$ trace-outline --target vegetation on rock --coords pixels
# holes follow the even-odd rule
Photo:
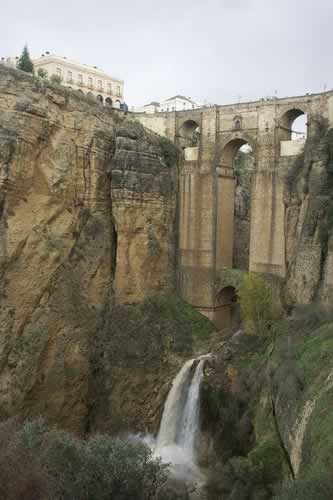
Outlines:
[[[243,278],[243,280],[240,286],[239,293],[241,312],[243,322],[250,330],[261,336],[267,335],[269,322],[273,319],[274,315],[271,287],[267,283],[261,274],[255,273],[248,273]]]
[[[34,70],[34,68],[32,60],[31,60],[27,45],[25,45],[23,49],[22,53],[17,63],[17,69],[18,69],[27,73],[29,73],[33,74]]]

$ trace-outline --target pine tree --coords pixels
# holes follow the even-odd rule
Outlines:
[[[23,49],[22,53],[17,63],[17,69],[29,73],[33,73],[34,71],[34,67],[31,59],[30,56],[27,45],[25,45]]]

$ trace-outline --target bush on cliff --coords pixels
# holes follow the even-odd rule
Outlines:
[[[268,334],[270,321],[274,318],[272,295],[272,291],[270,286],[266,282],[262,275],[255,273],[249,273],[244,276],[239,290],[239,294],[242,320],[250,330],[258,335],[263,336]]]
[[[111,314],[111,329],[113,356],[120,357],[124,354],[124,339],[126,339],[126,347],[128,360],[133,357],[148,360],[152,363],[161,358],[161,354],[170,350],[174,352],[186,355],[190,355],[195,340],[201,340],[209,339],[210,335],[215,329],[214,325],[194,308],[175,295],[165,295],[161,294],[147,299],[140,304],[130,305],[114,305]]]
[[[0,469],[0,498],[11,500],[55,500],[100,500],[149,500],[154,496],[166,479],[166,466],[152,456],[150,449],[142,444],[100,435],[93,436],[87,440],[81,440],[66,432],[56,429],[48,429],[42,420],[24,422],[22,427],[16,422],[0,424],[0,442],[1,446]]]

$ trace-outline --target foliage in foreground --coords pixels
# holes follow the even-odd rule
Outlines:
[[[135,443],[103,435],[96,435],[86,440],[81,440],[66,432],[54,428],[49,430],[42,420],[26,421],[21,427],[17,422],[9,421],[0,425],[0,444],[1,448],[0,465],[0,498],[11,500],[57,500],[151,500],[166,479],[166,466],[161,464],[160,460],[153,458],[150,449],[142,443]]]

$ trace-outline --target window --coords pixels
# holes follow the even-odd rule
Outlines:
[[[97,89],[100,91],[104,90],[103,89],[102,81],[100,80],[98,80],[97,83]]]
[[[121,96],[121,90],[119,84],[117,87],[117,95],[120,96]]]
[[[112,92],[112,88],[111,83],[108,83],[107,86],[107,91],[110,95]]]
[[[84,75],[80,74],[78,76],[78,85],[83,85],[83,76]]]
[[[93,81],[91,77],[88,77],[88,88],[91,89],[93,88]]]
[[[67,81],[68,83],[72,83],[73,82],[72,73],[73,72],[69,71],[67,73]]]
[[[61,68],[58,68],[57,66],[56,71],[57,76],[61,78],[62,77],[62,73]]]

